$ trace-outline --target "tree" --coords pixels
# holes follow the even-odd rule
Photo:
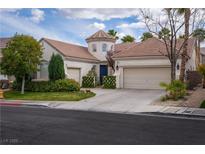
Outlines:
[[[200,66],[199,64],[198,71],[202,74],[203,78],[203,88],[205,88],[205,64],[201,64]]]
[[[40,64],[40,60],[42,56],[42,47],[39,42],[32,37],[30,36],[24,35],[20,35],[16,34],[8,43],[6,47],[2,51],[3,56],[2,60],[0,64],[2,73],[5,74],[9,75],[13,75],[18,79],[20,78],[22,82],[21,90],[21,94],[24,94],[25,80],[26,76],[36,72],[38,69],[38,65]]]
[[[120,38],[117,36],[117,31],[116,31],[113,29],[109,30],[108,29],[108,34],[114,37],[116,40]]]
[[[189,32],[189,28],[190,20],[191,12],[190,8],[180,8],[182,9],[178,9],[178,12],[181,16],[183,13],[184,17],[184,39],[183,37],[184,41],[183,50],[181,56],[182,57],[181,64],[180,75],[179,79],[183,82],[184,82],[185,75],[185,71],[186,63],[188,59],[188,46]]]
[[[120,40],[124,43],[129,42],[134,42],[135,40],[135,38],[129,35],[127,35],[125,36]]]
[[[196,29],[193,33],[193,35],[197,40],[197,41],[196,45],[197,43],[196,48],[196,56],[197,60],[196,65],[198,66],[200,62],[200,46],[201,42],[205,40],[205,29],[201,28],[198,28],[200,29]]]
[[[48,69],[49,75],[49,79],[54,81],[57,80],[61,79],[65,79],[65,73],[64,66],[64,62],[62,58],[59,54],[53,54],[49,63]]]
[[[152,33],[148,32],[144,32],[142,36],[141,37],[141,41],[144,41],[148,39],[148,38],[152,38],[153,37]]]
[[[108,51],[106,55],[107,63],[108,61],[108,66],[110,66],[115,73],[115,62],[112,57],[113,55],[113,51]]]
[[[176,66],[177,60],[180,55],[180,53],[182,46],[177,49],[177,47],[176,49],[178,43],[177,40],[177,35],[184,24],[184,22],[181,23],[180,20],[181,21],[176,11],[176,9],[164,9],[162,10],[165,20],[161,21],[160,16],[154,17],[153,16],[149,9],[140,9],[140,12],[142,16],[144,22],[146,26],[150,33],[155,34],[161,40],[162,40],[166,48],[166,53],[164,53],[161,51],[159,51],[161,54],[169,59],[171,66],[171,81],[175,80],[176,78]]]

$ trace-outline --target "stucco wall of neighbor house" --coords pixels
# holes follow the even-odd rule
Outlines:
[[[94,56],[98,59],[102,61],[106,61],[105,54],[106,56],[106,52],[102,51],[102,47],[104,43],[107,44],[107,51],[111,50],[112,46],[114,47],[114,43],[113,42],[99,41],[92,41],[94,42],[89,42],[88,45],[88,51]],[[93,48],[93,44],[96,44],[97,51],[95,52],[94,53],[92,46]]]

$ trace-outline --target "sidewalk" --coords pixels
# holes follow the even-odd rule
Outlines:
[[[174,107],[164,106],[148,105],[136,108],[113,108],[109,110],[103,110],[105,109],[94,107],[96,108],[87,108],[81,107],[83,106],[77,103],[79,102],[73,102],[53,101],[23,101],[17,100],[19,101],[11,100],[8,101],[4,100],[0,100],[0,105],[18,106],[22,105],[23,106],[41,106],[54,109],[55,109],[76,110],[101,112],[120,113],[128,114],[147,113],[160,113],[165,114],[184,115],[201,116],[205,117],[205,109],[196,108],[182,107]],[[86,99],[85,102],[83,103],[86,103]]]

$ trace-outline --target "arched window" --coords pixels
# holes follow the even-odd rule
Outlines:
[[[97,50],[96,44],[92,44],[92,51],[94,52],[98,51]]]
[[[102,50],[103,52],[107,52],[107,44],[104,43],[102,46]]]

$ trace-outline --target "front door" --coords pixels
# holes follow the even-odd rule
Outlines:
[[[108,68],[107,65],[100,65],[100,81],[101,85],[103,81],[103,76],[107,76],[108,72]]]

